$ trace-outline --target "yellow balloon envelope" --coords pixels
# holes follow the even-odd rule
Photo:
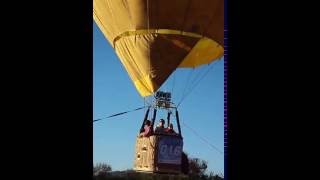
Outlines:
[[[224,0],[93,0],[93,16],[96,23],[106,38],[113,47],[115,51],[128,73],[138,91],[143,97],[151,95],[157,91],[175,69],[180,68],[195,68],[201,65],[210,63],[222,57],[224,52]]]

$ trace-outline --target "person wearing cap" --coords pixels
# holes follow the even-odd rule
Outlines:
[[[164,126],[165,122],[164,119],[160,119],[159,124],[156,128],[155,131],[155,133],[162,134],[160,133],[165,133],[165,129]]]

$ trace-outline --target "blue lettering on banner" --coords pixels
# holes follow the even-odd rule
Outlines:
[[[159,141],[158,146],[158,163],[177,164],[181,164],[182,147],[183,145],[182,139],[170,137],[171,136],[162,136]]]

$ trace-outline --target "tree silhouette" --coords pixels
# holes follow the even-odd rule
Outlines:
[[[108,172],[112,171],[112,167],[109,165],[105,163],[99,163],[95,165],[93,169],[93,175],[96,176],[106,176]]]

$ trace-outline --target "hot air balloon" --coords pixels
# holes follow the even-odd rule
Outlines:
[[[181,158],[183,142],[179,121],[179,117],[177,109],[171,101],[171,94],[167,92],[158,91],[172,73],[179,68],[196,68],[202,65],[208,64],[221,58],[224,52],[224,0],[93,0],[93,18],[97,25],[113,48],[126,70],[138,92],[143,98],[155,94],[155,104],[147,110],[146,114],[141,127],[142,132],[144,123],[148,118],[150,108],[153,109],[152,128],[155,121],[157,109],[168,110],[167,122],[169,126],[170,116],[175,110],[175,115],[179,131],[178,136],[172,137],[168,137],[164,135],[155,135],[148,137],[138,137],[136,144],[136,154],[134,168],[136,170],[155,172],[167,172],[176,173],[181,172]]]

